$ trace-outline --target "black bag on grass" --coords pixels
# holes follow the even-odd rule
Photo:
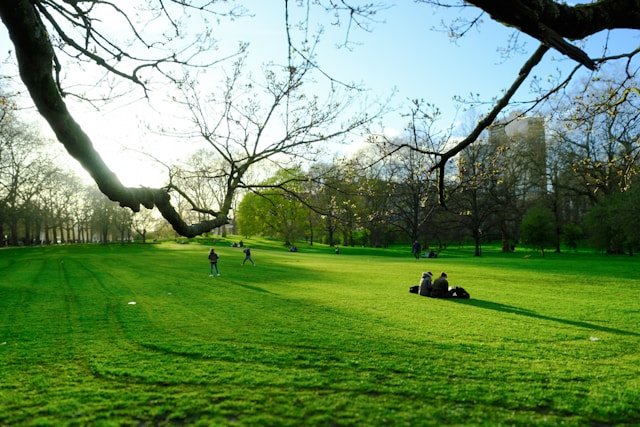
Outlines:
[[[464,288],[460,287],[455,287],[448,292],[448,297],[451,298],[469,299],[470,295]]]
[[[414,285],[416,286],[412,286],[409,288],[409,292],[411,293],[413,293],[417,294],[419,290],[419,285]]]

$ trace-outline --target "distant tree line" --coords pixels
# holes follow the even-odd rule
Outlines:
[[[156,208],[181,236],[193,237],[228,224],[239,193],[257,188],[248,178],[266,164],[295,156],[303,160],[318,143],[343,139],[377,121],[387,103],[364,101],[358,84],[346,82],[324,69],[318,53],[324,24],[344,33],[343,47],[352,47],[354,30],[371,31],[391,3],[320,0],[282,3],[282,24],[286,39],[286,58],[277,56],[278,49],[273,49],[261,81],[245,75],[248,43],[233,43],[237,48],[225,49],[226,31],[215,31],[223,20],[246,26],[243,18],[253,15],[249,2],[231,2],[186,0],[134,2],[134,11],[110,2],[55,0],[17,0],[0,2],[0,18],[12,43],[11,58],[15,59],[21,79],[34,105],[70,155],[85,167],[103,194],[136,212]],[[429,171],[437,170],[440,202],[454,189],[445,187],[450,168],[462,152],[473,146],[508,107],[516,102],[530,109],[542,108],[553,96],[566,93],[569,83],[583,77],[590,82],[599,82],[604,65],[615,64],[625,69],[610,86],[607,104],[614,107],[638,94],[638,87],[627,85],[638,74],[637,60],[640,50],[633,44],[617,48],[614,36],[621,30],[640,30],[638,0],[607,0],[568,5],[560,1],[415,0],[422,3],[456,12],[441,22],[451,38],[474,37],[476,28],[489,18],[514,30],[500,49],[501,55],[517,55],[526,44],[518,35],[525,34],[540,42],[510,83],[490,101],[476,101],[492,106],[466,135],[426,148],[418,146],[415,132],[406,144],[429,157]],[[179,188],[174,180],[159,188],[128,187],[112,172],[65,102],[76,97],[99,107],[136,89],[150,101],[157,87],[168,87],[170,95],[160,101],[182,106],[192,117],[188,129],[162,129],[201,139],[222,162],[213,176],[225,179],[222,202],[212,206],[196,204],[192,188]],[[516,203],[524,181],[519,180],[506,196],[509,210],[497,213],[482,203],[482,191],[475,194],[468,221],[475,242],[481,242],[489,217],[500,216],[500,233],[507,236],[532,199],[529,194],[525,205]],[[543,79],[533,74],[552,50],[575,62],[573,70]],[[210,77],[203,71],[232,60],[234,65],[224,71],[224,83],[209,93]],[[576,170],[593,166],[602,171],[619,158],[589,163],[590,152],[583,165],[575,164]],[[535,99],[518,100],[514,98],[526,81],[535,92]],[[590,54],[581,46],[594,34],[606,34]],[[588,194],[590,205],[601,203],[602,193]],[[367,105],[347,119],[345,114],[362,101]],[[200,221],[191,224],[181,214],[186,212],[191,219],[195,210]],[[178,199],[190,205],[188,211],[171,204]],[[511,183],[498,180],[494,188],[498,190]],[[555,219],[563,222],[559,211],[553,211]],[[424,24],[434,18],[430,14],[423,16]],[[550,210],[559,207],[544,199]],[[414,217],[410,229],[422,220]],[[160,30],[148,32],[149,24]],[[308,86],[316,89],[311,97]]]
[[[609,253],[634,253],[640,245],[640,187],[637,176],[640,171],[640,98],[635,80],[626,82],[627,90],[614,81],[603,80],[585,92],[577,88],[575,96],[561,100],[543,117],[530,118],[518,113],[494,125],[473,145],[457,158],[456,166],[449,169],[444,177],[446,204],[438,203],[439,177],[431,171],[434,159],[430,156],[438,144],[427,131],[428,123],[417,126],[414,114],[405,134],[393,139],[378,140],[349,158],[339,159],[330,164],[316,164],[306,170],[299,168],[283,170],[264,182],[265,188],[246,195],[238,207],[237,220],[240,232],[246,235],[259,234],[279,238],[286,242],[301,239],[329,244],[382,246],[419,240],[426,248],[438,250],[453,242],[473,243],[479,257],[484,242],[502,242],[503,251],[512,251],[516,245],[525,244],[541,250],[575,249],[579,245],[589,245]],[[624,98],[611,96],[625,92]],[[269,187],[277,182],[286,184]]]
[[[270,236],[288,243],[303,239],[312,244],[384,246],[418,240],[425,249],[441,250],[451,243],[472,243],[479,257],[484,243],[501,241],[504,252],[523,244],[542,250],[574,249],[585,243],[609,253],[635,253],[640,245],[640,186],[637,182],[640,169],[640,98],[634,78],[620,88],[619,81],[603,79],[587,91],[576,88],[576,96],[560,100],[544,117],[514,113],[494,125],[450,165],[444,176],[438,174],[436,153],[452,137],[432,131],[438,111],[416,99],[405,133],[393,138],[373,134],[364,148],[349,156],[287,168],[280,166],[258,185],[247,186],[231,203],[232,223],[240,234]],[[95,186],[84,185],[78,177],[57,164],[51,145],[19,118],[9,96],[1,96],[0,135],[0,235],[4,245],[145,240],[150,236],[176,236],[164,222],[159,222],[148,209],[136,214],[107,199]],[[216,205],[226,198],[225,175],[216,172],[221,168],[207,151],[194,152],[181,167],[172,171],[171,184],[184,190],[174,192],[172,202],[182,217],[191,222],[202,221],[208,213],[191,208],[195,205]],[[446,199],[440,203],[442,183]]]
[[[77,175],[58,164],[58,157],[61,153],[53,151],[57,147],[34,130],[34,125],[21,120],[9,96],[0,96],[0,241],[2,245],[21,245],[92,242],[129,241],[135,238],[145,240],[147,231],[154,231],[157,226],[155,220],[149,211],[134,214],[129,210],[122,209],[117,203],[111,201],[98,190],[95,184],[85,185]]]

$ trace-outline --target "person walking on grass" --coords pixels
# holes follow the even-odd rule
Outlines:
[[[220,276],[217,264],[218,262],[219,257],[217,253],[216,253],[214,249],[211,249],[208,258],[210,262],[210,277],[214,277],[214,268],[215,270],[216,276]]]
[[[418,259],[419,261],[421,251],[421,247],[420,243],[416,240],[415,240],[412,246],[412,253],[417,261]]]
[[[242,263],[243,266],[247,261],[250,261],[253,266],[255,266],[255,264],[251,257],[251,251],[249,247],[246,247],[243,251],[245,255],[245,257]]]

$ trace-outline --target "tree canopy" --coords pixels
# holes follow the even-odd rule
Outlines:
[[[219,206],[192,206],[208,216],[189,224],[172,203],[172,195],[180,191],[173,183],[163,188],[134,188],[124,186],[93,146],[91,140],[70,112],[65,102],[65,96],[72,96],[63,85],[64,75],[60,59],[63,54],[79,62],[95,64],[104,71],[106,80],[122,79],[137,85],[144,94],[154,76],[160,76],[178,88],[188,88],[190,74],[183,67],[188,66],[202,69],[227,58],[241,56],[245,48],[215,58],[205,55],[216,45],[210,29],[218,19],[234,18],[248,12],[240,2],[232,3],[207,0],[148,1],[133,4],[138,8],[100,1],[40,0],[16,0],[0,2],[0,16],[14,45],[20,76],[40,114],[44,117],[68,152],[87,170],[105,195],[136,212],[143,206],[150,209],[156,207],[178,233],[187,236],[197,235],[227,223],[236,192],[247,184],[244,180],[249,165],[271,153],[344,135],[370,122],[377,113],[355,117],[337,131],[326,131],[325,125],[336,120],[346,98],[330,98],[324,103],[316,99],[303,100],[301,89],[306,82],[313,81],[311,71],[322,73],[322,64],[316,64],[313,54],[314,41],[307,39],[300,46],[293,42],[290,33],[296,27],[288,20],[291,3],[285,0],[283,24],[287,28],[289,59],[265,85],[273,97],[273,103],[266,106],[266,116],[253,116],[250,109],[239,108],[230,96],[221,97],[226,108],[217,124],[234,126],[252,136],[260,135],[279,107],[283,107],[277,118],[290,127],[285,135],[266,151],[252,151],[261,146],[257,137],[254,145],[240,145],[247,155],[239,162],[224,149],[218,152],[229,160],[229,168],[224,171],[228,180],[226,195]],[[630,65],[640,48],[591,58],[575,43],[603,30],[624,29],[640,30],[640,0],[604,0],[574,5],[549,0],[453,1],[419,0],[437,7],[470,8],[476,15],[465,22],[451,23],[452,35],[466,35],[484,14],[541,42],[540,46],[523,65],[511,84],[496,100],[493,107],[463,139],[436,152],[415,150],[439,158],[432,168],[440,171],[440,190],[443,197],[446,163],[475,141],[495,120],[550,48],[576,61],[576,68],[583,66],[592,70],[609,61],[627,61],[626,78],[635,76],[636,68]],[[297,2],[308,7],[319,7],[334,14],[337,22],[344,22],[348,32],[352,26],[371,30],[368,23],[388,5],[381,3],[353,4],[349,1],[322,0],[317,2]],[[124,36],[117,37],[102,27],[102,16],[116,16]],[[566,86],[575,73],[571,73],[566,79],[543,91],[533,104],[539,103]],[[204,30],[190,35],[186,19],[201,16]],[[154,40],[148,39],[142,29],[151,21],[159,22],[160,33],[153,32]],[[212,129],[202,125],[202,137],[229,138],[237,135],[208,132]],[[637,91],[637,87],[612,96],[609,103],[613,104]],[[307,122],[299,121],[303,116],[291,117],[294,112],[317,111]],[[330,96],[340,83],[325,74],[332,87]],[[184,100],[198,115],[198,101]],[[148,21],[142,23],[137,19],[142,8]],[[291,100],[303,101],[298,107],[289,110]],[[235,82],[232,75],[226,87],[232,88]]]

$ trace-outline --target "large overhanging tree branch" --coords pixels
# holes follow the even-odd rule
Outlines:
[[[580,4],[573,6],[550,0],[527,1],[523,0],[469,0],[468,2],[482,9],[490,14],[492,18],[503,23],[517,28],[521,31],[537,39],[544,44],[575,60],[590,69],[596,69],[596,64],[585,52],[565,40],[578,40],[604,30],[627,28],[628,29],[640,29],[640,0],[602,0],[587,4]]]
[[[554,49],[592,70],[596,68],[596,62],[580,49],[566,40],[580,40],[604,30],[623,29],[640,29],[640,0],[601,0],[586,4],[569,5],[565,3],[551,0],[471,0],[461,1],[419,0],[419,2],[448,7],[464,7],[466,3],[476,6],[491,16],[494,20],[515,28],[538,40],[545,45]],[[475,25],[478,21],[477,17],[468,24]]]
[[[439,191],[441,203],[444,203],[444,187],[445,167],[447,162],[456,155],[477,140],[481,133],[491,125],[503,109],[507,106],[514,95],[533,69],[542,59],[549,48],[544,45],[540,45],[530,58],[524,64],[513,83],[501,98],[495,103],[493,108],[480,120],[474,128],[467,136],[445,152],[440,155],[440,158],[434,168],[439,170]]]
[[[456,37],[463,37],[471,27],[478,25],[481,15],[486,12],[496,21],[525,33],[542,43],[526,62],[511,85],[493,105],[492,109],[478,122],[476,126],[467,136],[440,155],[440,159],[434,167],[439,171],[440,200],[444,204],[444,191],[445,167],[448,161],[477,140],[481,133],[491,125],[498,116],[509,104],[515,94],[547,51],[552,48],[572,59],[590,70],[595,70],[599,64],[619,59],[627,59],[627,67],[632,58],[638,54],[638,48],[626,53],[598,58],[591,58],[582,50],[566,40],[582,40],[603,30],[626,29],[640,29],[640,0],[603,0],[573,6],[551,0],[465,0],[416,0],[439,7],[449,7],[468,8],[474,6],[482,11],[470,19],[463,19],[452,24],[449,32]],[[531,102],[530,110],[566,86],[577,71],[577,66],[564,81],[543,93],[535,100]]]
[[[476,125],[467,136],[451,147],[442,152],[432,145],[428,149],[423,146],[415,144],[395,144],[393,148],[389,153],[392,154],[404,148],[408,148],[412,150],[428,156],[436,156],[439,158],[430,169],[430,171],[438,170],[439,190],[439,195],[440,203],[445,204],[445,199],[444,190],[445,169],[448,162],[467,147],[472,144],[478,139],[482,132],[488,128],[493,123],[500,113],[509,103],[517,91],[522,85],[535,67],[542,59],[549,48],[541,44],[538,48],[525,63],[510,87],[506,91],[502,97],[496,101],[493,107]],[[411,128],[415,131],[415,125]],[[384,134],[380,137],[384,138]]]
[[[202,115],[200,100],[184,93],[183,104],[191,110],[199,137],[204,139],[227,166],[223,173],[226,181],[217,207],[200,206],[196,198],[172,181],[165,188],[133,188],[124,186],[99,155],[88,136],[70,114],[63,97],[69,94],[62,86],[62,62],[57,55],[65,55],[74,62],[98,65],[105,73],[137,84],[148,95],[150,74],[156,73],[185,88],[189,88],[188,73],[181,79],[175,72],[182,65],[209,67],[217,61],[202,62],[199,55],[216,47],[209,28],[204,28],[191,43],[177,49],[172,41],[182,39],[184,24],[174,20],[170,8],[185,8],[197,13],[209,12],[214,14],[213,5],[229,3],[212,0],[170,0],[145,3],[156,19],[164,19],[173,35],[165,32],[158,41],[147,41],[131,17],[131,5],[113,3],[108,1],[19,0],[0,3],[0,15],[14,44],[21,78],[39,111],[68,151],[91,175],[103,193],[121,205],[138,212],[141,206],[157,208],[179,234],[192,237],[227,223],[237,189],[252,187],[251,183],[245,182],[248,171],[252,166],[276,156],[288,156],[309,152],[310,145],[346,135],[376,117],[364,115],[345,121],[345,108],[354,98],[340,95],[337,86],[343,86],[348,92],[356,88],[329,78],[331,86],[326,100],[310,96],[306,98],[301,89],[311,71],[321,71],[313,59],[313,49],[292,50],[284,74],[274,73],[264,87],[273,100],[263,111],[256,101],[239,106],[235,92],[237,81],[232,78],[223,97],[223,111],[213,111],[213,116]],[[120,18],[123,27],[138,47],[131,45],[127,39],[118,41],[100,26],[104,10]],[[189,224],[172,204],[171,194],[176,194],[191,205],[191,210],[212,218]],[[351,8],[350,22],[367,15],[373,6]],[[278,120],[285,125],[285,132],[277,138],[267,131]],[[343,12],[343,5],[329,1],[325,6],[339,15]],[[236,16],[240,11],[229,5],[225,16]]]
[[[213,219],[190,225],[185,222],[171,204],[170,195],[166,189],[138,188],[126,188],[105,163],[95,149],[90,139],[70,114],[60,92],[59,87],[52,73],[52,68],[56,61],[49,34],[34,6],[33,2],[26,0],[17,0],[10,2],[6,1],[0,2],[0,15],[14,45],[21,78],[40,113],[49,124],[59,140],[67,150],[90,174],[102,192],[112,200],[119,202],[121,206],[128,207],[137,213],[142,205],[150,210],[155,206],[179,234],[186,236],[196,236],[226,223],[228,219],[225,212],[221,212]]]

